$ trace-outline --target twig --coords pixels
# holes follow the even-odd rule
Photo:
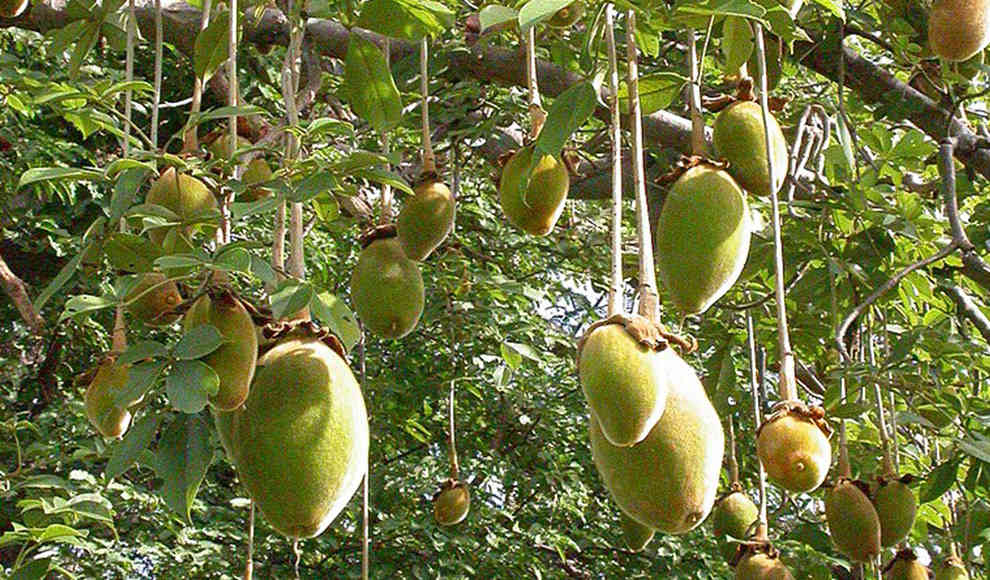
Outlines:
[[[967,293],[960,287],[954,284],[948,283],[940,287],[945,294],[956,304],[959,314],[970,321],[988,343],[990,343],[990,319],[987,318],[979,307]]]
[[[608,4],[605,8],[605,32],[607,44],[609,68],[609,81],[608,102],[611,115],[609,129],[612,162],[611,173],[612,198],[611,219],[611,280],[608,301],[608,312],[610,316],[624,312],[622,260],[621,244],[622,240],[622,174],[621,151],[621,117],[618,94],[619,84],[618,63],[614,30],[614,5]]]

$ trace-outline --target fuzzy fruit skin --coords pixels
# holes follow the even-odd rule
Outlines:
[[[787,414],[763,426],[757,439],[757,452],[769,478],[778,486],[793,492],[808,492],[819,487],[827,475],[831,459],[831,449],[828,439],[818,426],[808,420],[792,414]]]
[[[467,485],[460,484],[455,487],[444,489],[439,495],[434,503],[434,517],[436,522],[442,526],[450,526],[455,525],[463,521],[468,516],[470,505],[470,494]]]
[[[612,446],[603,435],[596,419],[590,418],[590,438],[593,459],[600,475],[619,508],[641,524],[665,533],[682,534],[696,527],[711,511],[717,490],[724,445],[724,434],[718,417],[693,369],[678,356],[669,366],[670,388],[664,413],[648,436],[640,443],[631,447]]]
[[[231,412],[215,414],[218,430],[242,481],[266,519],[277,531],[291,538],[309,538],[320,534],[336,517],[353,495],[367,470],[369,435],[367,412],[359,386],[346,362],[335,352],[321,342],[311,339],[290,338],[279,343],[261,357],[245,405]]]
[[[623,534],[623,540],[628,549],[634,552],[642,551],[647,546],[654,536],[655,531],[648,527],[641,524],[620,511],[620,524]]]
[[[878,514],[881,526],[881,546],[890,547],[905,539],[913,526],[917,508],[917,501],[912,490],[905,484],[897,480],[888,482],[877,490],[873,502]]]
[[[583,0],[575,0],[573,3],[557,11],[547,22],[549,26],[560,29],[564,29],[569,28],[578,22],[583,16],[585,12],[585,5]]]
[[[534,149],[530,146],[519,150],[508,160],[502,170],[499,186],[500,202],[504,213],[512,224],[535,236],[544,236],[549,234],[553,229],[562,212],[569,189],[569,174],[563,162],[549,155],[544,155],[533,169],[527,188],[523,189],[526,173],[529,168]]]
[[[239,197],[239,201],[246,202],[252,202],[262,199],[271,195],[271,191],[263,186],[257,185],[271,180],[273,175],[272,169],[264,159],[256,158],[249,162],[241,178],[242,183],[246,186],[245,190]]]
[[[214,159],[218,159],[229,160],[232,156],[235,150],[231,145],[232,142],[230,133],[225,133],[211,142],[206,148]],[[245,137],[238,135],[236,140],[237,148],[244,148],[249,147],[253,144]]]
[[[660,212],[654,244],[660,277],[671,299],[678,309],[687,314],[702,313],[732,287],[743,270],[749,251],[751,232],[748,207],[745,195],[730,175],[725,171],[704,165],[699,165],[686,171],[672,186]]]
[[[885,576],[885,580],[928,580],[929,576],[927,568],[915,560],[897,559],[887,572]]]
[[[159,205],[169,209],[178,215],[181,221],[185,221],[202,212],[218,207],[215,197],[203,182],[191,176],[178,173],[174,167],[170,167],[152,184],[146,197],[146,203]],[[161,244],[169,228],[162,228],[150,229],[148,233],[150,239],[156,243]],[[184,228],[187,237],[191,237],[192,228]],[[212,236],[213,230],[207,234]]]
[[[642,441],[650,432],[664,412],[668,390],[666,366],[676,354],[669,348],[659,352],[636,341],[621,324],[607,324],[594,329],[584,342],[578,367],[580,381],[584,394],[604,436],[613,446],[626,447]]]
[[[771,193],[767,162],[766,143],[762,119],[762,110],[757,103],[750,101],[737,101],[720,112],[715,120],[713,128],[713,144],[718,155],[730,162],[728,172],[738,181],[741,186],[754,195],[767,196]],[[775,190],[779,190],[784,180],[788,165],[787,143],[779,125],[773,116],[769,115],[768,120],[775,172]]]
[[[396,237],[374,240],[362,251],[352,275],[350,288],[353,305],[364,324],[374,333],[385,338],[400,338],[411,332],[416,326],[423,311],[425,302],[423,281],[417,264],[406,257]]]
[[[933,4],[928,23],[928,40],[930,48],[938,55],[950,61],[966,61],[984,49],[990,41],[990,0],[936,0]]]
[[[747,539],[754,523],[759,519],[759,509],[749,497],[744,492],[735,491],[718,501],[713,509],[711,517],[715,537],[720,539],[725,536],[730,536],[737,539]],[[731,542],[721,542],[720,551],[726,561],[730,561],[736,552],[738,544]]]
[[[252,318],[241,302],[234,297],[226,297],[216,301],[205,295],[198,298],[189,309],[183,320],[183,329],[187,331],[204,324],[210,324],[219,330],[225,341],[222,345],[201,360],[216,371],[220,380],[219,389],[216,395],[209,400],[219,411],[230,411],[242,405],[247,398],[250,385],[254,375],[258,349],[257,334]]]
[[[140,274],[138,281],[124,299],[128,301],[142,295],[127,306],[127,311],[133,318],[150,326],[166,326],[177,320],[179,315],[171,313],[164,314],[182,302],[182,298],[177,286],[174,281],[168,281],[164,274],[155,272]]]
[[[935,580],[969,580],[969,575],[963,564],[956,558],[950,558],[939,565],[935,573]]]
[[[128,409],[122,409],[116,406],[113,401],[116,396],[126,385],[129,372],[129,365],[118,365],[111,359],[105,359],[100,365],[92,381],[87,388],[84,395],[84,406],[87,417],[91,423],[103,437],[112,438],[120,438],[127,430],[131,422],[132,416]]]
[[[777,558],[771,558],[765,554],[761,553],[745,555],[735,568],[735,580],[793,580],[793,576],[785,565]]]
[[[441,182],[425,182],[416,187],[414,196],[408,200],[397,218],[397,237],[402,248],[408,258],[415,261],[422,261],[447,238],[454,226],[455,214],[455,201],[449,188]]]
[[[7,18],[15,18],[19,16],[29,7],[29,0],[0,0],[0,17]]]
[[[839,551],[855,562],[870,562],[881,551],[880,538],[880,521],[875,509],[867,496],[854,484],[847,480],[842,480],[825,493],[825,512],[832,540]]]

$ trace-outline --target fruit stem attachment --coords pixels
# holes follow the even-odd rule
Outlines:
[[[127,348],[127,329],[124,314],[124,305],[118,304],[115,309],[114,324],[112,334],[112,339],[111,352],[115,354],[123,353]]]
[[[753,404],[754,422],[754,433],[758,433],[762,422],[760,395],[759,374],[757,369],[756,342],[754,326],[751,312],[747,310],[746,315],[747,337],[750,368],[750,386]],[[759,517],[754,539],[758,541],[767,540],[767,500],[766,477],[762,462],[757,460],[759,503]]]
[[[848,450],[845,419],[840,417],[838,430],[839,434],[839,451],[838,472],[841,477],[851,477],[851,468],[849,459]],[[833,270],[829,266],[829,284],[831,307],[831,311],[833,315],[833,327],[838,324],[838,315],[837,296],[835,276]],[[847,392],[845,373],[839,377],[840,401],[846,402]]]
[[[201,106],[203,87],[203,78],[197,75],[194,80],[194,84],[190,109],[190,117],[196,116],[201,110]],[[194,153],[198,148],[198,126],[189,126],[183,134],[183,146],[182,151],[185,153]],[[210,22],[212,7],[212,0],[204,0],[203,3],[199,30],[201,32],[207,28]]]
[[[456,482],[459,478],[459,465],[456,447],[455,432],[455,391],[456,379],[450,382],[448,401],[448,456],[450,464],[451,475],[451,479]]]
[[[301,3],[294,0],[287,0],[287,11],[290,28],[290,37],[282,71],[282,90],[289,130],[298,125],[299,119],[296,96],[298,91],[299,73],[298,64],[305,30],[301,23]],[[294,202],[290,206],[290,227],[289,231],[291,251],[288,272],[291,276],[301,279],[305,278],[305,262],[303,208],[301,203]],[[293,131],[287,130],[286,135],[286,146],[285,157],[286,165],[291,167],[299,153],[299,143]]]
[[[391,219],[392,191],[391,186],[383,183],[382,188],[379,221],[380,226],[390,223]],[[380,139],[383,153],[386,157],[390,155],[390,144],[389,135],[384,132],[380,134]],[[391,46],[390,39],[386,37],[383,46],[384,59],[386,64],[387,69],[390,69],[390,50]],[[385,169],[389,169],[388,164]]]
[[[780,214],[777,190],[776,170],[772,151],[769,124],[770,113],[768,107],[768,88],[763,31],[762,25],[758,22],[753,22],[760,87],[759,100],[761,109],[769,179],[774,239],[775,275],[775,291],[777,307],[778,345],[780,361],[780,381],[779,388],[780,398],[785,401],[798,399],[795,375],[795,364],[790,342],[786,311],[784,269]]]
[[[624,312],[621,241],[622,237],[622,178],[621,145],[621,115],[618,96],[619,84],[618,62],[614,30],[614,18],[615,8],[611,3],[605,6],[605,32],[607,45],[609,68],[609,79],[608,102],[611,114],[609,128],[612,167],[611,250],[611,278],[608,301],[608,315],[612,316]]]
[[[882,452],[882,465],[884,475],[892,478],[896,475],[891,456],[891,447],[882,393],[878,381],[874,380],[874,391],[875,401]],[[876,359],[874,339],[872,332],[867,331],[865,335],[867,346],[870,368],[875,370],[876,366]]]
[[[362,580],[369,580],[370,562],[370,546],[369,513],[370,500],[369,495],[369,481],[371,466],[369,449],[366,459],[367,469],[363,478],[362,485],[362,534],[361,547],[362,557],[361,576]],[[370,403],[370,398],[365,387],[366,379],[366,353],[367,337],[362,326],[358,326],[361,331],[359,365],[359,383],[361,391]]]
[[[691,143],[692,155],[701,156],[705,154],[705,125],[701,110],[701,84],[696,43],[696,34],[694,29],[690,28],[687,32],[688,58],[688,66],[690,73],[690,85],[689,98],[690,112],[692,124]]]
[[[638,88],[638,50],[635,37],[636,21],[635,11],[631,9],[627,11],[626,35],[627,55],[627,78],[630,118],[632,133],[632,151],[639,251],[639,261],[640,295],[639,314],[655,322],[659,319],[659,302],[653,253],[653,248],[646,197],[642,122]]]
[[[734,416],[730,414],[728,418],[728,449],[727,466],[731,485],[734,486],[739,482],[739,473],[738,464],[736,456],[736,446],[735,435]]]
[[[151,115],[150,139],[153,149],[158,151],[158,125],[161,96],[162,71],[163,49],[163,29],[162,6],[161,0],[154,0],[154,30],[155,28],[154,46],[153,101]]]
[[[535,27],[531,26],[526,29],[526,47],[527,81],[529,96],[529,109],[531,125],[529,136],[531,140],[535,140],[539,135],[543,127],[547,115],[542,106],[538,84],[537,65],[535,51]]]
[[[429,98],[429,42],[428,37],[424,36],[421,42],[420,59],[420,86],[422,98],[421,110],[422,126],[422,174],[436,173],[436,164],[431,139],[428,102]]]

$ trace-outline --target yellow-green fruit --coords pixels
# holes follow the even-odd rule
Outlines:
[[[583,17],[585,10],[585,5],[583,0],[576,0],[569,5],[557,11],[547,22],[549,26],[562,29],[569,28],[575,24]]]
[[[654,241],[660,277],[673,303],[685,314],[703,313],[731,288],[743,270],[749,250],[751,232],[748,206],[743,192],[728,173],[708,165],[698,165],[687,170],[672,186],[661,209]]]
[[[222,159],[227,160],[231,158],[235,150],[231,146],[232,140],[230,134],[226,132],[223,135],[217,138],[208,145],[206,147],[214,159]],[[253,144],[244,137],[238,135],[236,140],[237,148],[244,148],[249,147]]]
[[[461,522],[467,517],[470,506],[470,494],[467,485],[462,483],[457,483],[453,487],[445,488],[437,497],[434,502],[434,516],[435,520],[439,525],[446,526],[456,525]]]
[[[647,546],[654,536],[655,531],[647,526],[641,524],[620,511],[620,523],[623,534],[623,540],[628,549],[637,552],[641,551]]]
[[[969,580],[969,575],[962,561],[957,557],[950,557],[941,563],[936,570],[935,576],[935,580]]]
[[[868,562],[881,552],[880,537],[880,521],[875,509],[866,494],[854,483],[843,478],[825,494],[825,508],[826,518],[833,543],[839,551],[855,562]]]
[[[713,130],[713,144],[718,155],[729,162],[728,172],[748,191],[756,195],[768,196],[771,192],[767,161],[767,153],[761,107],[756,103],[751,101],[737,101],[720,112],[715,120]],[[768,120],[772,155],[774,163],[775,178],[774,191],[779,190],[784,181],[788,166],[788,154],[786,140],[776,119],[770,113]]]
[[[365,325],[374,333],[385,338],[400,338],[414,329],[424,309],[424,285],[418,266],[406,256],[396,238],[386,238],[372,241],[361,253],[351,279],[351,296],[354,308]]]
[[[84,406],[87,417],[92,424],[102,436],[110,438],[120,438],[126,432],[131,422],[132,416],[128,409],[119,407],[114,404],[114,399],[123,389],[127,384],[129,369],[129,365],[119,365],[110,357],[101,362],[96,373],[84,394]]]
[[[446,185],[438,181],[422,183],[415,188],[415,195],[407,201],[397,219],[397,237],[400,245],[408,258],[418,261],[423,260],[446,239],[454,227],[455,213],[455,201],[451,192]]]
[[[202,359],[217,373],[220,380],[218,393],[209,400],[220,411],[230,411],[242,405],[248,396],[249,388],[254,375],[258,349],[256,330],[252,318],[241,302],[234,297],[226,295],[214,300],[205,295],[194,302],[185,315],[183,322],[184,330],[188,331],[203,324],[209,324],[217,328],[223,337],[225,343]]]
[[[29,0],[0,0],[0,17],[7,18],[14,18],[21,15],[26,10],[29,5]]]
[[[279,532],[292,538],[306,538],[318,535],[332,522],[353,495],[366,472],[369,435],[367,412],[359,386],[346,362],[335,352],[317,339],[290,338],[281,342],[260,357],[248,397],[243,406],[233,411],[215,413],[218,430],[243,483],[267,521]]]
[[[750,553],[743,557],[736,567],[735,572],[735,580],[793,580],[793,576],[788,569],[779,558],[773,558],[763,553]]]
[[[256,158],[249,162],[241,178],[242,183],[245,185],[246,189],[240,196],[240,201],[247,202],[257,201],[270,195],[271,191],[267,188],[257,184],[261,184],[271,180],[273,175],[272,169],[264,159]]]
[[[188,175],[178,173],[174,167],[170,167],[152,184],[146,197],[146,203],[163,206],[178,215],[180,221],[185,222],[190,220],[194,217],[211,209],[217,209],[217,203],[213,194],[202,181]],[[149,231],[149,238],[156,243],[161,244],[169,228],[157,228]],[[192,236],[192,228],[188,227],[183,230],[187,236]]]
[[[727,562],[731,560],[737,551],[738,543],[722,540],[726,536],[741,540],[748,539],[753,527],[759,516],[759,509],[749,497],[743,492],[735,491],[724,497],[715,504],[711,517],[714,536],[720,540],[720,551]]]
[[[133,318],[150,326],[164,326],[170,324],[178,319],[179,315],[171,311],[183,301],[177,286],[174,281],[168,280],[164,274],[156,272],[140,274],[137,282],[124,299],[128,302],[127,311]]]
[[[670,348],[658,352],[638,342],[627,332],[622,324],[609,324],[596,327],[584,341],[578,366],[580,382],[585,396],[603,434],[611,444],[624,447],[640,442],[647,436],[664,412],[668,390],[667,366],[673,357],[679,356]]]
[[[807,492],[818,488],[826,477],[831,460],[831,448],[827,437],[815,423],[796,414],[786,414],[764,425],[757,439],[757,452],[770,480],[784,489],[794,492]]]
[[[545,236],[551,232],[562,212],[569,188],[569,174],[563,162],[550,155],[545,155],[538,160],[526,185],[526,177],[533,157],[533,146],[521,149],[513,154],[503,167],[499,184],[500,201],[503,211],[512,224],[535,236]]]
[[[881,528],[881,545],[885,547],[893,546],[906,538],[914,524],[917,507],[917,501],[911,489],[904,483],[895,480],[887,482],[877,490],[873,502],[879,517]]]
[[[668,364],[669,388],[665,411],[648,436],[640,443],[631,447],[615,447],[604,437],[596,419],[592,416],[590,422],[590,438],[593,459],[600,475],[619,508],[641,524],[665,533],[680,534],[693,529],[708,515],[714,502],[723,454],[724,437],[720,421],[693,369],[677,356]]]
[[[910,559],[898,558],[887,571],[885,577],[886,580],[928,580],[929,576],[928,569],[914,559]]]
[[[928,23],[928,40],[930,48],[939,56],[950,61],[966,61],[984,49],[990,41],[990,0],[934,0]]]

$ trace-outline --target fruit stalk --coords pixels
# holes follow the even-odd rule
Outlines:
[[[750,369],[750,386],[753,402],[754,424],[754,432],[758,432],[762,421],[759,390],[759,376],[757,368],[756,343],[752,314],[747,309],[746,314],[747,333]],[[754,535],[754,540],[765,540],[767,536],[767,507],[766,476],[762,462],[757,460],[759,501],[759,518],[757,528]]]
[[[611,256],[611,279],[608,302],[608,312],[610,316],[623,312],[623,280],[621,259],[622,194],[621,139],[621,116],[618,97],[619,83],[618,64],[614,30],[614,6],[610,4],[605,7],[605,32],[607,44],[609,65],[609,83],[608,102],[611,114],[609,130],[612,160]]]
[[[704,119],[701,112],[701,84],[696,43],[696,34],[694,28],[689,28],[687,32],[688,58],[688,63],[690,74],[690,88],[689,97],[690,112],[692,124],[691,147],[693,155],[703,155],[705,151],[705,128]]]
[[[882,455],[882,462],[883,472],[885,476],[893,477],[896,475],[891,456],[891,447],[890,440],[882,394],[878,380],[874,382],[874,392],[878,424],[879,433],[881,441]],[[868,346],[868,353],[870,366],[871,370],[876,368],[876,358],[875,347],[872,332],[867,331],[866,335]]]
[[[390,223],[392,212],[391,208],[392,202],[392,193],[391,186],[387,184],[382,184],[381,207],[381,211],[379,217],[379,224],[383,225]],[[380,136],[383,154],[387,157],[390,153],[390,142],[388,133],[382,133]],[[383,45],[383,50],[386,66],[390,68],[390,50],[391,46],[390,39],[386,38]],[[387,164],[386,170],[390,169]]]
[[[430,130],[428,98],[429,96],[429,78],[428,74],[429,50],[429,43],[428,39],[425,35],[421,41],[420,60],[420,86],[422,98],[421,110],[422,124],[422,171],[424,174],[436,172],[435,156],[432,146]]]
[[[201,104],[203,88],[203,79],[197,75],[194,80],[194,84],[190,109],[190,117],[198,114],[201,110]],[[198,148],[197,126],[189,126],[183,136],[183,147],[182,151],[185,153],[194,153]],[[212,6],[212,0],[204,0],[203,3],[199,30],[201,32],[207,28],[210,21]]]
[[[370,458],[366,457],[367,468],[362,481],[362,536],[361,545],[362,559],[361,576],[362,580],[369,580],[370,564],[370,546],[369,513],[370,502],[369,495],[369,480],[371,468]],[[359,376],[358,378],[360,390],[371,400],[365,384],[366,374],[366,337],[362,325],[360,336]]]
[[[455,426],[455,388],[456,380],[451,380],[450,385],[448,399],[448,456],[450,464],[451,474],[451,478],[456,482],[459,478],[459,465],[456,447]]]
[[[529,108],[531,123],[529,136],[531,140],[535,140],[539,136],[546,118],[546,113],[542,107],[538,84],[538,80],[535,51],[535,26],[529,26],[526,31],[526,50],[527,72],[527,81],[529,97]]]
[[[840,477],[850,477],[851,471],[848,450],[845,419],[840,418],[838,427],[839,439],[839,451],[838,470]],[[833,327],[838,326],[838,305],[835,275],[829,267],[829,284],[831,308],[833,323]],[[840,401],[845,402],[847,395],[845,375],[839,377]]]
[[[282,71],[282,91],[289,128],[297,125],[299,121],[296,97],[298,89],[299,73],[297,64],[305,30],[301,25],[300,4],[292,0],[287,0],[287,10],[290,26],[290,39]],[[290,227],[289,231],[291,252],[288,270],[290,275],[300,279],[304,279],[305,273],[303,209],[301,203],[293,202],[290,207]],[[286,144],[285,161],[288,166],[298,157],[299,143],[292,131],[286,131]]]
[[[155,29],[154,44],[153,102],[152,106],[151,117],[150,139],[153,149],[157,151],[158,147],[158,124],[161,93],[162,73],[163,45],[163,29],[162,6],[161,0],[155,0],[154,5],[154,25]]]
[[[252,580],[253,576],[253,564],[254,542],[255,520],[255,506],[253,500],[249,500],[248,534],[247,557],[243,579],[244,580]],[[208,2],[211,0],[205,0]]]
[[[135,0],[128,0],[128,12],[126,46],[125,61],[125,82],[129,83],[133,81],[134,71],[134,47],[136,42],[137,30],[137,21]],[[131,89],[126,89],[124,97],[124,113],[126,121],[124,124],[124,136],[122,149],[124,158],[129,157],[130,143],[130,139],[132,127],[132,103],[133,93]]]
[[[739,473],[738,464],[736,456],[735,430],[734,423],[734,417],[730,414],[728,418],[728,448],[727,467],[729,472],[730,482],[733,485],[739,482]]]

